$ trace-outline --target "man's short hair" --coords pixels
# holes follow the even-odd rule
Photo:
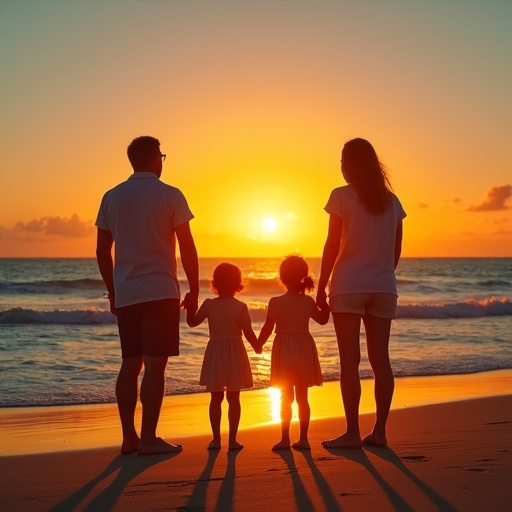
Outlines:
[[[134,170],[143,170],[146,165],[160,152],[160,143],[158,139],[150,136],[141,136],[134,139],[127,148],[127,152],[128,158]]]

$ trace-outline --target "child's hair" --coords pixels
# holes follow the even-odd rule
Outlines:
[[[387,208],[390,202],[392,188],[384,165],[380,162],[376,153],[372,145],[365,139],[357,138],[349,141],[344,145],[342,152],[342,171],[346,181],[355,187],[367,211],[374,214],[382,214]]]
[[[281,262],[279,273],[281,282],[289,289],[297,290],[301,293],[305,293],[305,290],[312,291],[314,288],[314,282],[312,278],[309,274],[309,268],[307,262],[301,257],[297,255],[291,255],[286,257],[282,263]]]
[[[213,291],[219,295],[233,295],[243,290],[244,287],[242,283],[242,274],[240,268],[233,264],[229,263],[221,263],[214,269],[212,282],[211,283]]]

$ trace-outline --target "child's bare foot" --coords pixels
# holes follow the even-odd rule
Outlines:
[[[301,450],[310,450],[311,448],[310,444],[308,440],[303,441],[299,440],[299,441],[293,444],[292,446],[294,449]]]
[[[289,441],[281,440],[280,442],[276,444],[272,447],[272,451],[289,450],[290,448],[290,443]]]
[[[378,447],[386,447],[387,445],[387,440],[385,435],[374,431],[371,432],[371,433],[366,436],[362,439],[363,444]]]
[[[220,449],[221,447],[221,442],[217,440],[213,439],[208,445],[208,450]]]
[[[243,449],[244,447],[242,444],[237,441],[233,441],[235,442],[230,442],[229,445],[228,450],[230,451],[234,451]]]
[[[123,442],[121,448],[121,454],[129,454],[137,452],[138,446],[140,440],[138,436],[136,436],[136,437],[128,439],[123,439]]]
[[[346,433],[333,439],[327,440],[322,441],[321,443],[324,448],[339,449],[358,449],[362,447],[362,443],[360,437],[350,436]]]
[[[138,455],[150,455],[157,454],[174,453],[178,453],[182,451],[182,445],[175,445],[168,443],[163,439],[158,437],[154,440],[149,442],[139,441],[138,447],[137,451]]]

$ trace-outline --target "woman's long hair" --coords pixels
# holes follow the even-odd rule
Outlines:
[[[382,214],[387,208],[390,202],[392,189],[385,167],[381,164],[373,147],[367,140],[360,138],[349,140],[344,146],[342,152],[342,172],[347,183],[352,184],[356,189],[367,211],[374,214]]]

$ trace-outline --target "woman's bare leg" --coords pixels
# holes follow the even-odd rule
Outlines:
[[[378,446],[387,446],[386,431],[386,424],[390,409],[394,390],[394,378],[389,357],[389,343],[391,323],[391,319],[377,317],[370,315],[365,315],[363,318],[366,334],[368,357],[375,377],[374,388],[374,393],[376,404],[376,419],[373,431],[363,439],[363,443]]]
[[[329,448],[361,448],[362,444],[359,429],[359,407],[361,392],[361,386],[359,376],[360,350],[360,335],[361,315],[348,313],[333,313],[333,320],[337,337],[340,359],[340,387],[346,416],[347,428],[345,433],[333,439],[322,442],[323,446]]]

